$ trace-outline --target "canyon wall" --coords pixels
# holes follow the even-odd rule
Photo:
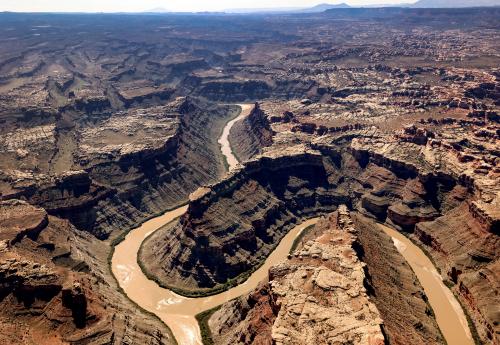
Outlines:
[[[269,80],[268,78],[255,80],[249,79],[243,81],[239,79],[226,78],[211,80],[212,79],[204,80],[198,77],[191,76],[183,80],[179,87],[187,94],[201,95],[211,101],[233,103],[256,101],[270,98],[275,99],[288,99],[299,98],[311,91],[316,84],[314,81],[293,79]]]
[[[395,172],[372,163],[367,163],[346,150],[339,148],[335,149],[318,146],[316,151],[300,146],[275,153],[270,153],[250,161],[219,183],[199,190],[191,196],[188,211],[177,224],[164,230],[159,231],[146,241],[140,256],[144,267],[166,285],[189,290],[195,288],[217,288],[259,264],[279,241],[293,224],[314,214],[333,210],[340,204],[346,203],[351,207],[362,209],[367,195],[380,194],[388,205],[399,205],[398,212],[392,219],[394,223],[410,227],[421,219],[432,219],[440,214],[433,206],[431,194],[419,180],[416,172],[404,167],[392,167]]]
[[[212,314],[208,322],[212,340],[217,344],[231,344],[236,342],[244,344],[274,344],[333,343],[372,344],[444,344],[432,314],[425,314],[426,305],[422,288],[408,265],[394,265],[404,260],[393,246],[389,237],[376,231],[374,226],[359,229],[356,218],[352,219],[346,207],[341,205],[337,211],[320,220],[313,229],[307,231],[289,258],[270,269],[269,279],[251,293],[226,303]],[[387,283],[373,287],[371,273],[382,274],[376,278]],[[366,266],[374,263],[378,268],[383,268],[383,272],[373,272]],[[411,317],[398,318],[405,312],[410,311]],[[376,251],[362,251],[365,244]],[[380,262],[373,262],[382,253]],[[392,304],[390,311],[383,304]],[[370,238],[366,243],[361,237]],[[388,263],[391,269],[385,269]],[[369,256],[369,263],[364,261]],[[394,312],[392,316],[387,312]]]
[[[218,292],[244,280],[248,273],[258,266],[293,224],[312,215],[333,210],[340,204],[344,204],[366,216],[407,233],[426,246],[429,253],[436,260],[444,278],[456,283],[455,291],[473,319],[482,339],[494,339],[497,316],[493,306],[499,298],[493,294],[481,292],[490,284],[498,284],[496,278],[498,245],[497,222],[493,204],[477,202],[484,180],[466,178],[453,164],[443,165],[438,170],[423,161],[421,144],[407,143],[373,145],[374,137],[366,145],[362,142],[368,131],[361,129],[355,132],[335,134],[335,143],[326,144],[319,140],[308,147],[300,145],[266,153],[251,160],[219,183],[201,189],[191,195],[188,212],[176,223],[154,234],[143,246],[140,259],[146,271],[165,285],[187,294]],[[410,287],[415,281],[406,267],[395,273],[395,279],[401,279],[397,289],[414,297],[409,298],[421,323],[410,317],[405,326],[415,330],[412,336],[417,343],[439,341],[440,335],[434,331],[422,336],[420,329],[428,327],[432,313],[425,303],[424,296],[412,292]],[[395,293],[378,280],[382,270],[390,267],[391,253],[386,251],[387,264],[383,266],[375,262],[376,252],[382,249],[366,248],[366,260],[372,262],[373,288],[381,290],[380,296]],[[376,298],[388,320],[397,316],[388,314],[396,301],[388,299],[386,304]],[[464,219],[459,227],[442,223],[448,219],[455,219],[458,211]],[[397,334],[402,330],[395,326],[387,329],[388,336],[402,341]],[[361,237],[365,245],[373,235]]]
[[[127,114],[110,124],[101,125],[103,129],[88,129],[83,133],[84,137],[80,146],[77,169],[56,175],[46,175],[36,176],[37,180],[29,179],[26,184],[19,176],[3,176],[3,183],[10,185],[10,190],[0,196],[2,199],[21,198],[46,209],[50,214],[69,219],[77,228],[89,231],[100,238],[107,238],[112,231],[130,228],[147,218],[185,201],[187,195],[199,186],[212,182],[224,173],[223,161],[216,139],[232,112],[237,111],[236,107],[211,105],[182,98],[158,109],[149,118],[144,114]],[[150,122],[151,134],[139,133],[145,138],[137,142],[115,145],[96,146],[99,140],[106,140],[106,131],[119,132],[112,135],[135,135],[134,123],[141,121],[141,131],[147,131],[148,119]]]
[[[384,333],[389,344],[443,344],[444,342],[430,305],[420,283],[410,267],[395,247],[391,238],[381,231],[374,221],[355,213],[353,220],[359,236],[359,244],[357,251],[360,258],[366,265],[366,271],[367,279],[365,283],[368,289],[370,297],[379,310],[384,323]]]
[[[244,162],[261,153],[263,148],[271,145],[273,133],[267,118],[257,102],[249,115],[241,121],[238,121],[233,127],[230,132],[229,139],[233,152],[240,162]]]
[[[167,327],[157,319],[152,318],[141,311],[123,295],[115,293],[118,287],[110,272],[105,258],[110,247],[89,234],[78,230],[67,221],[47,214],[45,210],[28,204],[20,200],[0,201],[0,306],[3,312],[0,318],[0,342],[8,344],[100,344],[145,343],[159,345],[175,343]]]
[[[294,151],[279,157],[265,157],[250,161],[242,168],[236,170],[222,182],[200,189],[191,195],[188,212],[173,226],[155,233],[145,243],[142,249],[140,258],[144,268],[167,285],[188,290],[193,288],[216,289],[255,267],[271,252],[282,237],[301,219],[306,218],[320,212],[327,212],[335,209],[336,205],[347,201],[348,196],[330,187],[330,174],[325,168],[320,153],[296,147]]]

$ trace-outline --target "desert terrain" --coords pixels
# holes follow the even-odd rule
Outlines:
[[[6,344],[370,344],[500,344],[500,7],[471,9],[341,8],[314,13],[250,14],[72,14],[0,13],[0,342]]]

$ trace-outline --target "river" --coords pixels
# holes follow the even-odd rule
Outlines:
[[[139,227],[131,231],[120,244],[116,245],[112,260],[112,271],[120,286],[130,299],[146,310],[158,316],[171,329],[179,345],[202,345],[199,327],[195,317],[199,313],[217,306],[230,300],[250,292],[256,288],[258,284],[267,278],[269,268],[283,260],[287,257],[295,239],[304,229],[317,222],[318,218],[310,219],[295,227],[282,239],[277,247],[265,261],[263,265],[258,269],[243,283],[225,292],[212,296],[200,298],[189,298],[181,296],[167,289],[162,288],[155,282],[146,277],[137,263],[137,255],[143,241],[158,229],[179,217],[187,211],[187,206],[183,206],[145,222]],[[238,162],[231,151],[228,139],[230,127],[247,115],[251,109],[252,105],[243,105],[241,114],[227,124],[219,141],[231,169],[235,167]]]
[[[234,124],[248,116],[254,105],[246,104],[238,104],[241,108],[241,113],[234,119],[228,122],[224,129],[222,134],[218,141],[221,146],[221,150],[223,154],[226,158],[226,160],[229,166],[229,171],[235,168],[239,162],[233,153],[230,145],[229,138],[230,131]]]
[[[396,248],[404,257],[415,273],[422,286],[435,313],[436,320],[443,335],[449,345],[474,345],[466,317],[461,306],[451,291],[443,282],[442,278],[431,261],[419,247],[406,237],[399,232],[380,223],[379,226],[385,233],[391,237]]]
[[[155,282],[146,277],[137,263],[137,255],[143,241],[150,235],[186,212],[188,206],[183,206],[150,220],[130,232],[121,243],[116,246],[111,263],[113,272],[119,285],[130,299],[146,310],[158,316],[172,331],[179,345],[202,345],[199,327],[195,317],[198,313],[212,308],[249,292],[256,288],[259,283],[267,278],[269,268],[286,258],[295,239],[304,229],[317,222],[318,218],[310,219],[295,227],[284,237],[262,266],[257,270],[243,283],[225,292],[213,296],[198,298],[187,298],[161,287]],[[443,283],[441,278],[432,263],[418,247],[398,232],[383,225],[379,225],[393,240],[395,245],[414,270],[427,295],[436,315],[436,319],[444,336],[450,345],[473,345],[465,316],[461,307],[451,292]],[[234,169],[238,162],[231,149],[229,141],[229,133],[234,124],[249,115],[252,105],[241,105],[242,111],[238,117],[228,122],[219,140],[222,152],[226,158],[230,169]]]
[[[213,296],[198,298],[189,298],[178,295],[171,291],[163,288],[146,277],[137,263],[137,254],[142,242],[155,231],[180,216],[187,210],[187,205],[176,209],[144,223],[140,227],[135,229],[128,234],[123,242],[116,246],[112,261],[112,270],[120,285],[129,298],[145,309],[155,314],[169,326],[180,345],[201,345],[200,329],[194,316],[203,311],[210,309],[237,297],[250,292],[256,288],[259,283],[267,278],[269,268],[282,260],[286,259],[296,237],[300,234],[302,230],[317,222],[318,218],[310,219],[295,227],[283,238],[277,247],[266,260],[264,264],[257,270],[243,283],[225,292]]]

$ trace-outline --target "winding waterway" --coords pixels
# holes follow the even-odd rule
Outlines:
[[[212,308],[249,292],[256,288],[259,283],[267,278],[269,268],[286,258],[295,239],[304,229],[317,222],[318,218],[310,219],[295,227],[284,237],[262,266],[257,270],[243,283],[225,292],[212,296],[200,298],[187,298],[161,287],[155,282],[146,277],[137,263],[137,255],[143,241],[154,232],[186,212],[188,206],[182,206],[150,220],[130,232],[122,242],[116,246],[112,259],[112,271],[120,286],[130,299],[146,310],[158,316],[172,331],[179,345],[202,345],[199,327],[195,317],[198,313]],[[455,345],[473,345],[465,317],[461,308],[454,296],[444,285],[441,278],[430,261],[419,248],[398,232],[380,224],[382,229],[392,237],[395,245],[414,270],[424,289],[435,312],[437,321],[448,343]],[[252,105],[240,105],[242,111],[238,117],[228,122],[219,140],[222,152],[226,158],[230,169],[234,169],[238,162],[231,149],[228,137],[231,129],[236,122],[247,116],[252,108]]]
[[[130,299],[146,310],[156,315],[167,324],[180,345],[202,345],[198,323],[194,317],[199,313],[217,306],[230,300],[250,292],[256,288],[258,284],[267,278],[269,268],[287,257],[295,239],[304,229],[317,222],[318,218],[310,219],[295,227],[282,239],[277,247],[266,260],[262,266],[258,269],[243,283],[225,292],[212,296],[200,298],[189,298],[181,296],[167,289],[161,287],[155,282],[145,276],[137,262],[137,255],[143,241],[158,229],[179,217],[187,211],[187,206],[183,206],[145,222],[139,227],[131,231],[121,243],[116,246],[112,259],[112,270],[120,286]],[[219,141],[231,169],[235,167],[238,163],[230,148],[228,139],[230,128],[238,121],[247,116],[252,106],[248,105],[241,105],[242,111],[238,117],[227,124]]]
[[[156,230],[180,216],[187,210],[187,205],[176,209],[144,223],[129,233],[123,242],[116,246],[112,261],[112,270],[122,288],[129,298],[145,309],[155,314],[170,327],[179,345],[201,345],[201,338],[199,328],[195,315],[203,311],[210,309],[237,297],[250,292],[256,288],[259,283],[267,278],[269,268],[286,258],[295,239],[303,229],[317,222],[318,218],[310,219],[295,227],[283,238],[277,247],[266,260],[264,264],[257,270],[243,283],[225,292],[212,296],[200,298],[189,298],[178,295],[167,289],[162,288],[155,282],[148,279],[142,271],[137,262],[137,256],[141,243]]]
[[[385,233],[391,237],[396,248],[403,256],[414,271],[422,286],[434,311],[436,320],[443,335],[449,345],[474,345],[466,317],[461,306],[451,291],[444,284],[442,278],[431,261],[419,247],[414,244],[406,237],[399,232],[380,223],[379,226]]]
[[[228,122],[224,129],[222,134],[218,141],[221,146],[221,150],[223,154],[226,158],[226,160],[229,166],[229,171],[235,168],[239,162],[235,156],[231,148],[229,140],[229,136],[231,128],[233,127],[235,123],[243,119],[248,116],[254,105],[246,104],[239,104],[241,111],[239,115],[234,119]]]

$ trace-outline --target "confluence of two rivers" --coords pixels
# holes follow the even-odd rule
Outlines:
[[[284,237],[262,266],[257,270],[243,283],[227,291],[213,296],[198,298],[187,298],[161,287],[155,282],[146,277],[137,263],[137,256],[142,242],[155,231],[179,217],[186,212],[188,206],[182,206],[145,222],[127,234],[125,239],[115,247],[111,265],[112,271],[124,293],[142,308],[158,316],[171,330],[179,345],[201,345],[202,341],[198,324],[195,315],[252,291],[259,283],[267,278],[269,268],[286,258],[295,239],[303,229],[317,222],[318,218],[310,219],[295,227]],[[391,237],[397,249],[405,258],[416,274],[424,290],[435,313],[437,322],[449,345],[473,345],[467,321],[462,308],[449,289],[444,285],[441,277],[427,256],[407,238],[395,230],[380,224],[381,229]],[[239,163],[231,149],[228,137],[233,125],[248,115],[252,109],[252,105],[245,104],[240,106],[242,110],[239,116],[227,123],[218,142],[231,170]]]

